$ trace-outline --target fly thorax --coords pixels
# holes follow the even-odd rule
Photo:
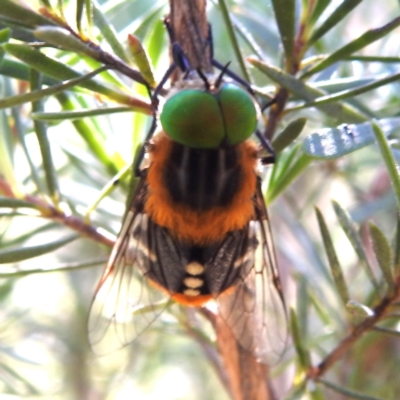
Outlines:
[[[174,143],[170,157],[165,166],[163,180],[173,202],[179,204],[186,206],[194,210],[203,211],[216,207],[223,207],[228,205],[235,195],[241,184],[243,178],[242,169],[240,163],[240,153],[236,147],[222,147],[215,149],[195,149],[176,143]]]

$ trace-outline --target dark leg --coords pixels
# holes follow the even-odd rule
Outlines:
[[[164,75],[160,82],[155,89],[151,98],[152,104],[156,109],[158,105],[158,97],[166,82],[170,77],[176,68],[178,68],[183,72],[189,71],[190,67],[189,62],[185,56],[183,51],[178,43],[172,43],[172,54],[174,62],[170,66]],[[166,22],[167,29],[169,32],[168,26],[169,26]],[[171,39],[171,33],[170,36]]]
[[[212,65],[230,77],[235,81],[239,83],[246,88],[249,93],[254,96],[254,92],[250,84],[245,80],[236,74],[227,67],[227,65],[223,65],[214,59],[214,48],[212,32],[211,25],[209,25],[208,39],[210,50],[210,60]],[[175,39],[170,25],[168,20],[164,18],[164,23],[166,27],[170,40],[172,44],[172,50],[174,62],[175,66],[180,68],[182,72],[190,70],[190,66],[179,44],[175,42]],[[170,72],[166,78],[161,81],[156,89],[168,79],[172,72]],[[159,93],[160,89],[156,92]]]
[[[261,161],[263,165],[272,164],[275,162],[276,158],[275,152],[271,145],[270,141],[264,137],[264,135],[258,130],[257,129],[255,133],[261,144],[264,149],[267,150],[270,155],[267,156],[262,158]]]
[[[247,89],[249,93],[253,95],[254,97],[254,92],[250,84],[245,80],[227,68],[227,65],[224,65],[220,63],[216,60],[214,58],[214,47],[212,31],[211,25],[209,25],[208,42],[209,40],[210,54],[211,64],[222,72],[230,77],[235,81],[239,83]]]
[[[278,99],[274,98],[273,99],[269,101],[263,106],[262,105],[261,111],[263,112],[268,108],[270,107],[278,101],[276,100]]]
[[[210,59],[213,60],[214,58],[214,45],[212,32],[212,28],[210,24],[208,24],[208,38],[210,53]]]
[[[170,23],[168,16],[163,19],[163,22],[167,30],[168,35],[169,37],[170,43],[174,43],[175,41],[175,40]]]
[[[185,72],[190,69],[190,66],[188,61],[180,45],[176,42],[172,31],[171,26],[167,18],[166,17],[163,21],[168,33],[170,42],[172,47],[172,55],[174,63],[179,67],[182,72]]]
[[[164,75],[160,82],[155,89],[151,97],[151,101],[156,110],[158,106],[158,97],[164,85],[169,78],[173,72],[177,67],[178,66],[174,63],[170,65],[170,66]]]
[[[209,25],[208,41],[209,41],[210,54],[211,64],[222,72],[222,75],[226,74],[230,77],[235,81],[239,83],[246,88],[249,93],[253,96],[255,95],[255,94],[249,82],[248,82],[236,74],[226,66],[230,64],[225,65],[221,64],[221,63],[214,59],[214,47],[212,31],[211,25]]]
[[[137,157],[134,164],[134,171],[135,177],[140,177],[141,175],[141,171],[140,167],[144,157],[146,149],[146,146],[153,135],[157,127],[157,118],[154,114],[152,123],[150,128],[146,136],[145,142],[144,143],[137,154]]]

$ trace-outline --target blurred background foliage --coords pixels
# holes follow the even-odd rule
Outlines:
[[[168,12],[168,2],[140,0],[57,1],[49,0],[2,0],[0,7],[0,107],[0,315],[0,392],[12,399],[221,399],[230,398],[216,371],[220,367],[204,349],[211,344],[214,334],[198,314],[175,306],[162,316],[162,329],[153,328],[127,348],[105,357],[95,357],[89,348],[86,329],[87,314],[96,283],[110,252],[108,236],[117,234],[125,208],[132,157],[146,134],[150,121],[145,87],[116,72],[103,72],[96,82],[87,79],[62,87],[61,82],[95,70],[103,63],[94,60],[90,49],[69,48],[62,37],[53,39],[61,47],[41,46],[38,39],[49,41],[45,29],[35,37],[36,26],[68,24],[109,52],[131,63],[125,40],[130,33],[138,36],[149,54],[158,82],[169,65],[168,40],[161,20]],[[208,1],[208,17],[213,29],[215,56],[222,64],[232,61],[231,68],[240,75],[248,73],[262,99],[273,98],[276,88],[284,87],[290,95],[278,117],[274,145],[279,154],[266,191],[282,276],[291,310],[291,327],[295,342],[272,372],[278,399],[397,399],[400,392],[398,370],[400,349],[398,320],[399,242],[398,224],[400,192],[397,164],[400,156],[397,132],[399,108],[399,1],[350,1]],[[364,326],[383,299],[387,299],[386,318],[380,316],[353,341],[337,363],[330,363],[314,382],[305,376],[332,352],[358,323]],[[14,3],[35,11],[44,6],[62,18],[56,22],[13,8]],[[88,221],[105,234],[89,239],[73,232],[80,229],[77,221]],[[254,56],[244,72],[228,30],[226,10],[234,29],[242,58]],[[53,93],[39,92],[36,97],[21,97],[33,90],[53,88]],[[21,44],[34,42],[46,59]],[[309,104],[318,97],[324,97],[325,104]],[[290,41],[293,26],[300,41]],[[90,3],[92,7],[89,20],[85,9]],[[79,218],[67,223],[67,214]],[[120,185],[112,185],[118,173]]]

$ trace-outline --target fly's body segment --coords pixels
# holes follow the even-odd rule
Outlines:
[[[111,332],[120,345],[128,344],[154,323],[165,307],[165,303],[158,303],[162,296],[188,306],[202,306],[211,300],[216,302],[219,312],[243,347],[255,353],[261,360],[274,361],[281,355],[285,340],[281,326],[285,324],[285,310],[272,242],[268,217],[261,190],[261,181],[257,174],[259,159],[257,146],[248,138],[256,132],[260,110],[247,88],[224,79],[225,69],[215,81],[196,70],[188,70],[184,78],[174,87],[155,120],[148,136],[146,167],[136,166],[139,182],[108,264],[98,285],[92,307],[89,322],[89,332],[92,345],[95,349]]]

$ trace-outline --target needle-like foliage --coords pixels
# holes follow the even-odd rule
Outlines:
[[[125,350],[97,359],[87,344],[86,319],[95,284],[117,234],[128,197],[135,185],[131,165],[151,124],[151,105],[146,87],[153,88],[169,67],[169,42],[161,20],[169,11],[168,0],[80,0],[0,0],[0,306],[0,392],[28,398],[75,399],[107,398],[228,399],[234,391],[226,367],[219,361],[214,335],[204,315],[175,305],[167,308],[156,325]],[[208,0],[208,17],[213,33],[215,58],[249,81],[262,105],[272,103],[260,119],[259,127],[275,148],[278,159],[265,178],[265,193],[289,310],[288,324],[293,338],[281,362],[270,370],[275,399],[397,399],[400,388],[398,376],[400,336],[400,170],[399,129],[400,9],[398,1],[269,1]],[[181,1],[169,1],[179,8]]]

